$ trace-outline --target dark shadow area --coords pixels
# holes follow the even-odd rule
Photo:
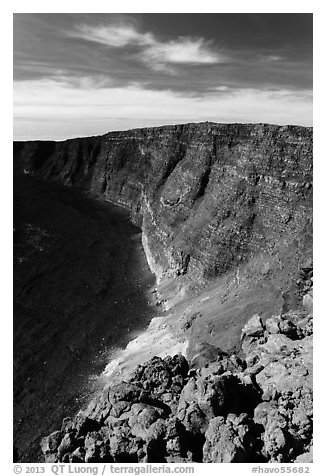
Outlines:
[[[22,175],[15,175],[14,180],[14,435],[15,453],[20,461],[35,462],[40,460],[39,442],[42,437],[61,426],[61,419],[76,412],[90,396],[90,379],[100,373],[107,363],[108,353],[118,347],[123,347],[130,341],[130,333],[143,329],[154,315],[156,309],[150,305],[146,290],[154,284],[154,277],[149,271],[141,243],[140,230],[131,223],[127,211],[104,202],[93,200],[74,189]]]

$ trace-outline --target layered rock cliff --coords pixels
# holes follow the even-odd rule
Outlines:
[[[311,216],[312,198],[312,129],[294,126],[200,123],[108,133],[104,136],[69,140],[62,142],[31,142],[15,144],[15,167],[41,177],[80,187],[106,199],[129,208],[134,221],[142,225],[144,246],[148,253],[149,263],[159,279],[167,275],[187,276],[187,282],[200,282],[209,280],[245,262],[260,250],[270,252],[283,235],[294,235],[308,225]]]

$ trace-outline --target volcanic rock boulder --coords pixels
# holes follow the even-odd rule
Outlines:
[[[187,352],[188,359],[190,360],[190,369],[198,369],[209,366],[210,363],[218,361],[220,362],[227,359],[228,355],[227,353],[213,345],[206,342],[201,342],[191,348]]]
[[[240,414],[238,417],[234,414],[229,414],[226,418],[222,417],[216,417],[211,419],[207,430],[205,434],[205,443],[203,449],[203,462],[208,463],[236,463],[251,462],[255,460],[253,453],[256,445],[255,432],[253,428],[256,424],[245,414]]]
[[[56,460],[56,455],[57,451],[62,439],[62,435],[61,431],[56,431],[41,439],[41,449],[44,456],[45,462],[55,462]]]
[[[208,377],[203,378],[200,376],[191,378],[181,393],[179,402],[177,415],[180,421],[182,421],[186,429],[192,433],[204,433],[209,423],[210,419],[218,415],[225,415],[228,413],[237,411],[240,405],[239,386],[237,378],[231,375]]]
[[[274,316],[266,320],[266,329],[264,340],[258,336],[249,348],[245,348],[246,354],[245,359],[248,365],[242,377],[249,375],[255,384],[260,390],[264,401],[257,406],[254,411],[254,421],[263,427],[262,439],[263,443],[262,454],[267,460],[278,462],[291,461],[302,453],[309,452],[312,443],[313,387],[312,373],[313,375],[313,354],[312,317],[311,310],[293,311],[281,316]]]
[[[170,414],[178,404],[178,399],[187,378],[189,367],[187,360],[181,355],[177,355],[173,357],[169,356],[163,359],[154,356],[145,366],[139,366],[135,371],[131,377],[131,381],[141,385],[142,389],[139,399],[144,403],[151,404],[158,406],[168,414]]]

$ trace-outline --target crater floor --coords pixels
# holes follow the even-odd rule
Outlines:
[[[55,428],[62,418],[77,411],[94,390],[93,378],[101,372],[116,350],[122,348],[141,330],[146,327],[157,311],[150,302],[153,295],[149,292],[155,280],[148,267],[142,247],[140,230],[129,221],[127,212],[110,204],[89,198],[80,191],[19,174],[14,179],[14,442],[20,461],[38,461],[40,457],[40,439]]]

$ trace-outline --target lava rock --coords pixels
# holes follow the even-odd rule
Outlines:
[[[267,319],[265,324],[266,328],[266,332],[270,334],[276,334],[280,333],[285,335],[292,339],[297,338],[298,334],[296,325],[290,320],[282,316],[272,316],[271,318]]]
[[[130,402],[135,402],[139,401],[139,399],[142,389],[141,385],[129,382],[121,382],[111,387],[109,393],[109,402],[113,405],[121,401]]]
[[[270,335],[266,343],[261,346],[261,350],[265,353],[263,363],[264,369],[256,375],[256,382],[265,394],[272,392],[278,392],[279,394],[290,391],[294,392],[301,387],[312,388],[312,340],[310,336],[300,340],[293,341],[283,335]]]
[[[221,360],[225,357],[228,357],[228,354],[215,346],[206,342],[197,344],[188,356],[190,359],[190,369],[199,369],[207,366],[211,363],[217,360]]]
[[[203,463],[242,463],[250,461],[252,450],[253,441],[247,440],[246,445],[244,445],[245,437],[248,433],[248,429],[242,425],[232,424],[232,420],[226,419],[223,417],[215,417],[210,422],[205,435],[206,440],[203,449]]]
[[[128,422],[130,429],[132,435],[136,437],[142,438],[145,441],[148,437],[148,430],[155,421],[159,419],[163,412],[158,411],[155,407],[147,406],[141,412],[136,415],[131,417]]]
[[[132,437],[129,427],[125,425],[121,425],[114,428],[114,432],[110,438],[110,444],[111,454],[115,462],[127,462],[131,463],[134,462],[138,462],[138,454],[139,450],[143,447],[144,442],[141,438],[135,437],[137,438]]]
[[[74,463],[86,462],[85,461],[85,449],[82,447],[78,447],[76,450],[71,453],[70,457],[69,462]]]
[[[219,415],[223,415],[233,411],[237,411],[239,404],[239,382],[233,375],[211,377],[211,379],[198,376],[197,378],[191,378],[187,384],[183,389],[180,397],[177,416],[184,424],[189,431],[193,430],[198,431],[199,427],[202,434],[206,431],[209,420],[215,416]]]
[[[90,418],[86,416],[81,415],[77,415],[76,423],[75,428],[77,433],[76,436],[78,438],[85,435],[89,432],[96,431],[100,428],[100,423],[97,421]]]
[[[85,448],[85,463],[96,462],[108,462],[113,461],[110,452],[110,448],[108,443],[103,441],[103,434],[93,431],[86,434],[84,446]]]
[[[62,432],[60,431],[56,431],[41,439],[41,448],[42,452],[45,457],[46,462],[55,462],[56,456],[55,456],[57,452],[62,439]]]
[[[260,316],[256,313],[246,324],[242,329],[241,340],[246,336],[249,337],[259,338],[264,336],[264,328],[263,323]]]
[[[57,449],[59,459],[62,461],[65,454],[68,453],[73,452],[71,451],[75,450],[78,445],[78,444],[75,437],[73,433],[66,433],[61,441],[61,442]]]

